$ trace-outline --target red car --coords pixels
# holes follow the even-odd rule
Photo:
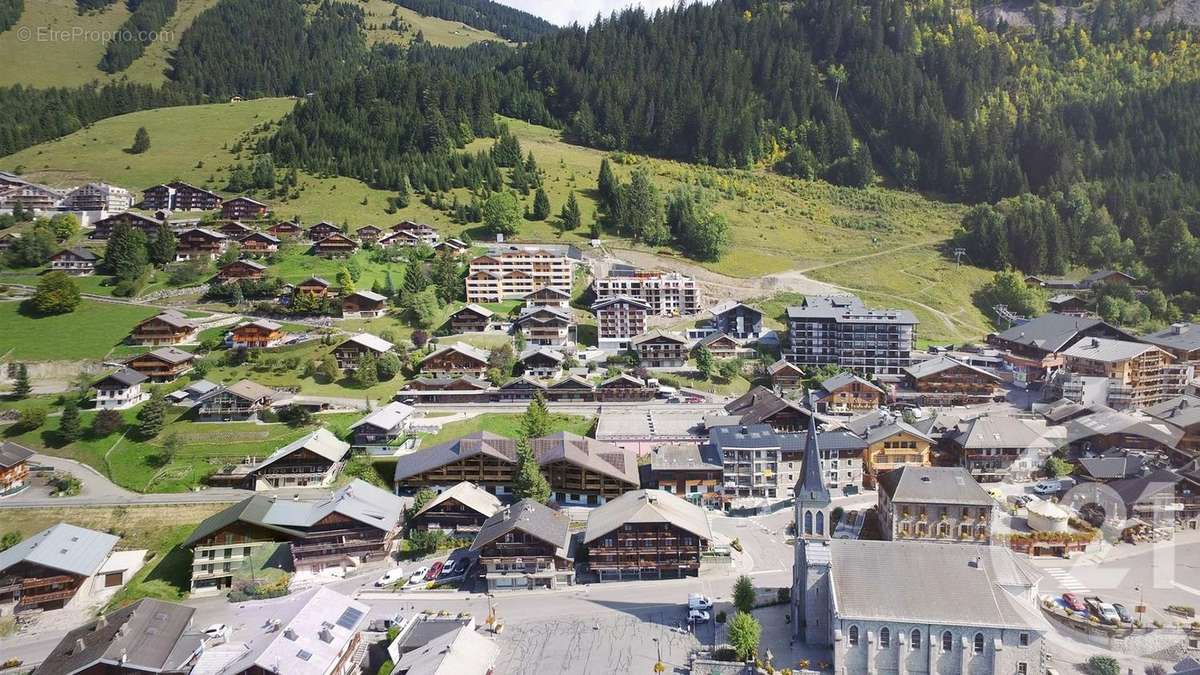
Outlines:
[[[443,563],[439,561],[432,564],[425,576],[425,581],[431,581],[435,580],[443,569]]]
[[[1067,607],[1073,611],[1080,612],[1087,612],[1087,607],[1079,597],[1073,593],[1064,593],[1062,598]]]

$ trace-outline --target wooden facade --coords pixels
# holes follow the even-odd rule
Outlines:
[[[228,239],[225,235],[202,228],[193,228],[178,234],[177,259],[186,260],[196,258],[214,258],[219,256],[227,249]]]
[[[588,546],[588,568],[602,577],[609,575],[623,576],[634,572],[640,577],[649,574],[656,577],[695,575],[699,572],[701,553],[708,549],[708,541],[671,523],[626,523],[590,542]]]
[[[842,412],[857,413],[876,409],[883,405],[885,397],[882,389],[870,383],[857,378],[853,379],[827,390],[820,400],[821,404],[827,412]]]
[[[169,381],[175,379],[191,370],[194,359],[192,355],[174,355],[179,350],[170,350],[170,354],[162,354],[156,351],[134,357],[126,362],[127,366],[145,375],[150,379],[156,381]]]
[[[339,232],[338,232],[317,241],[313,246],[313,250],[315,254],[321,257],[343,257],[351,255],[354,251],[358,249],[358,243],[349,237]]]
[[[449,532],[477,532],[486,520],[491,517],[492,513],[485,513],[452,497],[448,497],[432,507],[414,516],[408,523],[410,529],[421,531],[438,530]]]
[[[872,489],[876,486],[878,478],[882,473],[906,466],[926,467],[931,465],[932,455],[932,445],[931,440],[909,431],[896,427],[893,434],[872,440],[863,454],[863,482],[865,487]]]
[[[82,576],[50,568],[27,561],[21,561],[0,573],[0,605],[12,604],[15,612],[20,613],[35,610],[48,610],[59,609],[67,605],[80,589],[87,578]]]
[[[278,251],[280,242],[278,237],[266,233],[254,232],[245,236],[239,240],[239,245],[243,255],[259,256],[272,254]]]
[[[266,278],[266,273],[267,267],[247,260],[237,260],[220,268],[217,277],[220,282],[225,283],[243,280],[261,280]]]
[[[254,232],[254,229],[236,220],[228,220],[215,227],[209,228],[232,239],[240,239],[249,235]]]
[[[331,292],[332,287],[329,282],[318,277],[312,277],[295,286],[295,292],[309,294],[318,297],[327,297]]]
[[[306,232],[306,236],[312,241],[317,242],[335,234],[342,234],[341,229],[337,226],[328,222],[322,221],[309,228]]]
[[[290,221],[283,221],[270,226],[266,231],[272,235],[281,238],[292,238],[299,237],[304,231],[300,224]]]
[[[144,320],[135,326],[129,340],[134,344],[155,346],[174,345],[184,343],[194,338],[198,330],[198,326],[195,322],[188,320],[181,315],[167,312]]]
[[[168,184],[157,185],[143,191],[142,207],[148,210],[161,211],[205,211],[214,210],[220,207],[222,202],[221,197],[215,193],[183,182],[176,181]]]
[[[368,295],[364,292],[356,292],[345,296],[342,300],[342,317],[369,318],[376,318],[386,315],[388,302],[386,297],[372,295]]]
[[[491,327],[493,313],[486,309],[472,305],[467,305],[453,313],[449,320],[452,332],[456,333],[485,332]]]
[[[287,336],[281,325],[269,321],[259,320],[236,326],[231,332],[231,343],[236,348],[266,348],[276,346]]]
[[[234,220],[256,220],[266,217],[268,210],[268,206],[251,198],[240,196],[225,201],[221,207],[222,217]]]
[[[486,374],[489,366],[486,358],[468,353],[452,347],[448,347],[438,351],[425,358],[421,363],[421,374],[428,376],[440,377],[453,376],[471,376],[481,378]]]
[[[1000,392],[1000,378],[978,368],[962,363],[956,363],[936,372],[924,373],[916,372],[919,366],[908,369],[904,376],[905,388],[920,395],[920,400],[937,405],[955,405],[971,403],[992,398]]]
[[[641,365],[648,368],[681,367],[686,364],[688,357],[687,341],[681,336],[657,331],[653,331],[633,339],[633,347],[637,354]]]
[[[372,244],[378,241],[383,233],[382,229],[372,225],[368,225],[358,229],[355,233],[355,236],[364,244]]]
[[[360,359],[364,354],[370,354],[373,356],[378,357],[385,353],[375,350],[353,341],[347,341],[335,348],[333,355],[340,369],[350,371],[355,370]]]
[[[149,240],[155,238],[161,222],[132,212],[122,212],[93,222],[94,229],[89,236],[93,239],[102,240],[107,240],[118,225],[127,224],[142,231]]]

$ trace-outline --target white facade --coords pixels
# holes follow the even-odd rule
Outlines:
[[[133,198],[127,189],[103,183],[89,183],[76,188],[68,193],[63,202],[63,208],[74,211],[90,211],[123,212],[129,210],[133,205]]]
[[[508,299],[520,299],[537,289],[547,287],[570,294],[572,287],[573,263],[569,258],[558,256],[543,250],[511,250],[499,254],[481,256],[471,261],[466,281],[466,299],[467,303],[496,302]]]
[[[117,410],[126,409],[137,405],[149,399],[149,393],[143,392],[140,383],[123,388],[111,387],[102,387],[98,388],[94,399],[95,407],[102,410],[107,409]]]
[[[970,627],[920,623],[871,621],[837,618],[834,622],[834,672],[840,675],[863,673],[903,673],[907,675],[1015,675],[1042,673],[1041,654],[1043,638],[1040,632],[1007,628]]]

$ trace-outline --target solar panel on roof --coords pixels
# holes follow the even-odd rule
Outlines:
[[[338,626],[352,630],[362,617],[364,612],[356,608],[348,607],[342,614],[336,622]]]
[[[311,658],[312,654],[305,650],[301,650],[297,653],[297,657],[302,660],[307,661]]]

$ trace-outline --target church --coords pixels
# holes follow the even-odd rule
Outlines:
[[[1043,671],[1043,638],[1050,628],[1037,606],[1039,573],[1005,547],[934,542],[834,540],[831,513],[832,500],[820,470],[820,449],[814,421],[810,418],[801,476],[795,487],[795,542],[791,613],[795,640],[811,646],[832,649],[835,675],[885,674],[890,675],[1020,675]]]

